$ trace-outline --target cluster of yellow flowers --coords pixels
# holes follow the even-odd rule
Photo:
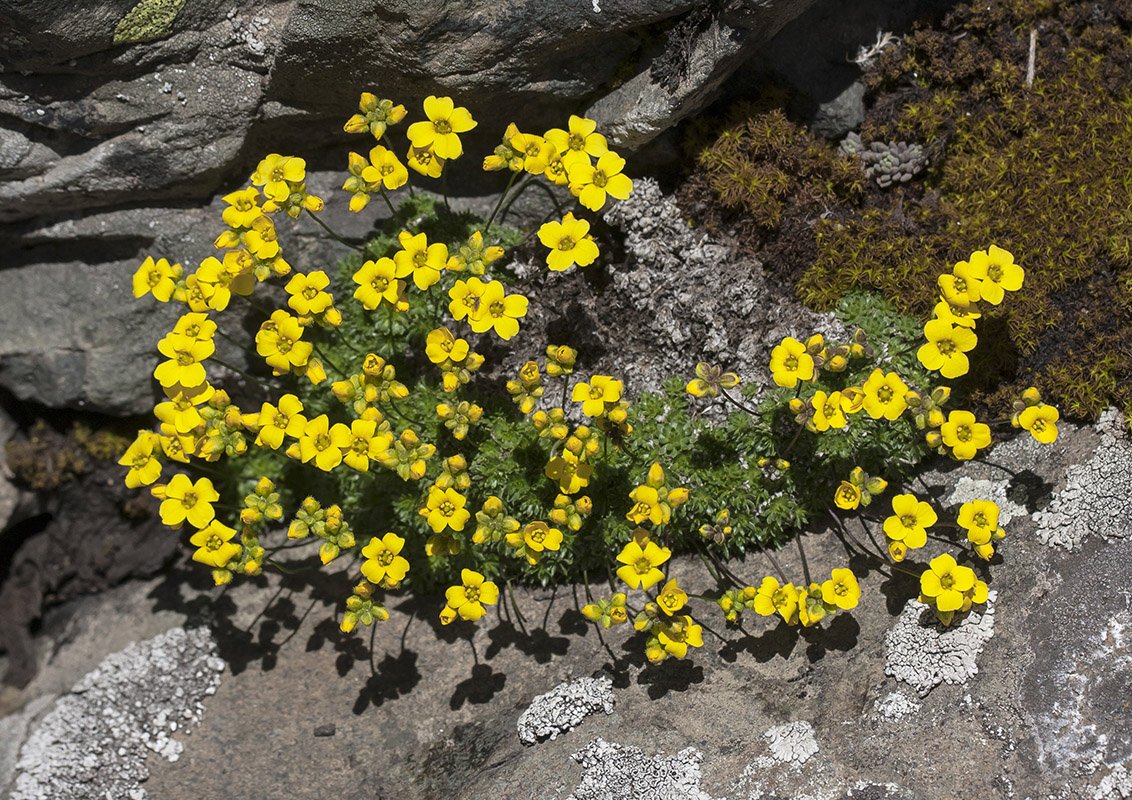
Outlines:
[[[831,571],[831,578],[821,583],[813,582],[796,588],[793,583],[782,584],[772,576],[765,576],[759,587],[747,586],[741,589],[730,589],[717,601],[728,620],[734,622],[739,621],[741,609],[753,610],[761,616],[771,616],[777,613],[789,625],[814,626],[827,617],[831,617],[841,610],[849,610],[857,606],[861,593],[856,577],[850,569],[836,568]]]
[[[283,516],[275,487],[265,477],[244,502],[241,539],[215,516],[219,494],[208,477],[192,480],[183,472],[160,484],[163,458],[189,465],[191,457],[211,460],[245,453],[250,443],[327,472],[345,467],[366,474],[374,462],[408,482],[424,479],[437,448],[408,427],[395,431],[389,415],[403,419],[395,404],[410,394],[391,364],[365,346],[355,347],[361,364],[352,373],[327,359],[319,349],[318,329],[338,329],[342,322],[329,277],[324,271],[294,272],[285,258],[273,218],[280,210],[293,218],[305,213],[334,236],[317,214],[325,204],[306,189],[306,164],[300,157],[271,154],[258,163],[248,186],[225,196],[224,230],[214,241],[224,258],[207,258],[191,274],[164,259],[147,258],[133,277],[133,294],[186,305],[187,311],[157,347],[165,359],[153,373],[168,399],[155,408],[159,430],[141,432],[123,457],[128,487],[148,486],[161,501],[161,518],[169,527],[193,526],[194,558],[212,567],[216,584],[228,583],[234,574],[257,574],[269,555],[258,539]],[[570,384],[578,353],[568,347],[551,345],[546,350],[545,376],[562,380],[563,406],[569,397],[588,420],[572,426],[562,405],[535,411],[545,389],[538,361],[529,361],[507,388],[538,434],[553,443],[544,474],[559,490],[545,519],[520,523],[491,495],[475,513],[473,544],[501,543],[530,565],[565,547],[594,505],[582,492],[594,472],[594,458],[632,433],[622,382],[604,374]],[[426,293],[448,273],[468,273],[450,284],[446,309],[453,325],[437,327],[426,336],[425,351],[447,393],[457,392],[485,362],[454,329],[456,323],[509,340],[516,335],[529,303],[484,274],[505,252],[485,239],[486,230],[474,232],[454,250],[420,232],[401,230],[393,256],[364,261],[353,275],[353,297],[365,310],[393,317],[417,302],[410,292]],[[387,134],[408,116],[404,106],[363,92],[358,111],[343,126],[348,133],[369,133],[377,142],[367,154],[349,153],[345,184],[351,211],[360,212],[378,194],[393,211],[390,193],[408,185],[410,169],[433,179],[464,152],[460,136],[478,125],[469,112],[446,97],[429,96],[423,103],[425,118],[407,126],[408,147],[403,164]],[[593,121],[572,115],[566,130],[553,129],[540,136],[522,134],[512,123],[495,153],[484,160],[484,170],[506,169],[567,187],[583,207],[596,212],[612,197],[623,201],[633,189],[622,158],[611,151]],[[285,393],[255,411],[243,411],[208,381],[207,360],[239,372],[215,358],[217,325],[212,315],[226,310],[235,295],[264,318],[255,336],[255,352],[278,378],[292,373],[320,386],[331,368],[339,375],[328,387],[348,416],[341,422],[326,413],[309,416],[297,393]],[[348,551],[359,557],[362,580],[354,586],[340,626],[346,632],[389,616],[374,592],[396,590],[411,570],[404,537],[392,532],[359,543],[340,506],[325,506],[307,496],[288,528],[287,539],[319,541],[319,558],[325,565]],[[426,557],[459,554],[473,515],[467,504],[471,482],[466,459],[458,454],[443,459],[439,476],[423,489],[418,512],[432,533],[424,547]],[[587,222],[570,213],[539,228],[538,237],[552,249],[546,262],[553,271],[593,263],[599,255]],[[499,589],[480,572],[464,569],[459,584],[448,589],[441,622],[479,619],[498,599]],[[630,520],[662,526],[687,495],[686,489],[665,489],[660,465],[631,496]],[[653,638],[673,653],[684,654],[678,642],[699,645],[698,629],[687,616],[657,621]],[[436,414],[459,441],[484,413],[474,402],[458,400],[437,404]],[[285,277],[286,307],[268,311],[249,299],[259,282]]]

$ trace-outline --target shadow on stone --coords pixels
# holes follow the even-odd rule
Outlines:
[[[703,668],[690,660],[669,658],[659,664],[651,665],[642,670],[637,677],[637,684],[647,687],[648,696],[654,700],[664,697],[669,691],[684,692],[692,685],[703,683],[704,677]]]
[[[455,690],[449,704],[452,710],[459,710],[466,702],[475,705],[480,705],[490,702],[498,692],[502,690],[506,682],[506,675],[501,672],[495,672],[491,666],[486,664],[475,664],[472,669],[470,677],[456,685]]]

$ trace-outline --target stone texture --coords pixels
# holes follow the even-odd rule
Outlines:
[[[618,147],[632,151],[704,105],[721,82],[749,55],[813,0],[732,0],[706,16],[689,0],[589,3],[420,3],[403,0],[260,0],[241,4],[189,3],[177,15],[167,36],[136,44],[113,45],[114,29],[134,4],[117,0],[96,5],[43,2],[0,5],[0,21],[7,33],[0,47],[0,208],[0,246],[11,255],[0,275],[0,385],[22,399],[56,407],[80,407],[119,415],[146,411],[152,391],[145,359],[166,323],[166,310],[132,302],[121,290],[144,255],[165,256],[195,268],[216,232],[199,207],[218,207],[218,197],[238,187],[267,152],[300,152],[312,168],[343,169],[349,137],[340,130],[363,88],[397,98],[416,113],[428,94],[452,94],[468,105],[481,124],[465,143],[470,152],[489,152],[509,120],[534,130],[562,124],[568,113],[591,111]],[[328,261],[337,248],[331,244],[315,250],[316,261]],[[461,187],[457,176],[453,191],[483,193],[483,188]]]

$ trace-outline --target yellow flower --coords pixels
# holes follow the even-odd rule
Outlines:
[[[450,302],[449,311],[453,318],[458,321],[466,317],[470,319],[477,317],[481,314],[482,299],[487,286],[478,277],[472,277],[465,281],[459,279],[449,291]]]
[[[542,137],[532,134],[525,134],[516,131],[507,142],[515,153],[521,155],[523,159],[523,169],[533,175],[541,174],[545,171],[552,156],[556,155],[555,149]]]
[[[170,334],[159,340],[158,351],[169,359],[155,367],[154,376],[163,387],[173,387],[178,385],[191,388],[200,386],[206,382],[206,374],[204,366],[200,363],[214,353],[215,348],[211,340],[203,340],[191,339],[178,334]]]
[[[439,533],[447,527],[455,531],[462,531],[472,515],[465,508],[466,498],[451,488],[442,490],[434,486],[430,488],[425,507],[427,511],[427,522],[435,533]]]
[[[353,274],[352,279],[358,286],[353,295],[367,310],[375,310],[382,302],[399,312],[408,310],[409,306],[406,296],[406,282],[397,278],[397,266],[391,258],[383,257],[375,261],[365,261],[357,272]]]
[[[906,396],[909,388],[894,371],[885,374],[877,367],[862,386],[864,394],[863,407],[872,419],[896,420],[907,407]]]
[[[812,398],[811,402],[814,413],[811,422],[815,430],[820,432],[833,428],[845,428],[848,424],[848,420],[845,414],[845,404],[840,391],[833,392],[828,395],[823,391],[818,390]]]
[[[282,156],[278,154],[270,154],[261,161],[251,177],[251,182],[256,186],[263,186],[264,196],[281,204],[290,197],[291,191],[289,184],[301,183],[305,177],[305,162],[302,158]]]
[[[313,460],[318,468],[329,472],[343,461],[342,449],[350,446],[352,439],[349,428],[340,422],[330,427],[327,415],[323,414],[308,421],[304,427],[303,434],[298,442],[300,458],[305,464]]]
[[[1046,445],[1056,440],[1058,433],[1056,424],[1059,418],[1059,412],[1057,408],[1043,403],[1027,407],[1018,416],[1018,424],[1024,429],[1030,432],[1034,439]]]
[[[281,445],[285,435],[295,438],[302,436],[307,421],[302,414],[303,406],[295,394],[285,394],[280,398],[278,408],[266,402],[262,404],[258,423],[259,429],[256,441],[257,445],[278,449]]]
[[[841,568],[832,570],[831,579],[826,581],[821,585],[822,599],[826,604],[835,606],[843,610],[848,610],[857,606],[861,592],[856,577],[850,569]]]
[[[940,431],[944,445],[952,448],[953,456],[959,460],[968,460],[974,457],[978,450],[989,446],[991,442],[990,430],[988,425],[976,422],[976,418],[970,411],[954,410],[948,415],[948,420],[940,426]]]
[[[589,234],[590,224],[586,219],[576,219],[572,213],[567,213],[561,221],[549,221],[540,227],[538,234],[541,243],[550,249],[547,259],[548,267],[553,271],[564,271],[576,263],[580,266],[587,266],[593,263],[599,255],[598,248]]]
[[[688,599],[687,593],[678,586],[676,579],[671,579],[663,586],[661,591],[657,598],[657,604],[667,614],[672,615],[684,607]]]
[[[836,506],[845,510],[852,510],[859,507],[861,499],[861,489],[848,481],[843,480],[835,492],[834,501]]]
[[[216,516],[211,503],[220,499],[209,478],[200,478],[194,484],[185,474],[177,473],[164,488],[163,500],[159,510],[163,524],[177,529],[186,519],[193,528],[203,528]]]
[[[358,419],[352,422],[349,430],[350,438],[343,456],[343,461],[350,467],[359,471],[367,472],[370,459],[375,459],[392,444],[392,434],[385,432],[377,433],[377,422],[373,420]]]
[[[941,612],[953,612],[961,609],[964,604],[964,592],[974,588],[976,580],[975,572],[968,567],[958,566],[954,558],[947,554],[942,554],[930,561],[930,567],[922,573],[920,581],[922,595],[930,601]]]
[[[442,174],[445,159],[439,157],[428,147],[421,148],[411,147],[407,157],[408,165],[420,174],[427,177],[438,178]]]
[[[567,168],[574,163],[589,163],[589,157],[599,158],[608,152],[607,140],[603,135],[596,133],[596,121],[571,114],[568,121],[568,130],[550,129],[545,134],[545,139],[556,148]]]
[[[214,518],[208,525],[199,530],[190,537],[190,543],[198,548],[192,556],[193,560],[217,568],[223,568],[235,557],[241,553],[243,546],[230,542],[236,532],[233,528],[222,524]]]
[[[392,191],[404,185],[408,179],[408,170],[399,160],[394,153],[381,145],[376,145],[369,153],[370,166],[365,167],[361,173],[361,178],[371,184],[381,184],[387,190]]]
[[[940,300],[933,309],[933,318],[945,321],[952,325],[974,329],[976,325],[976,320],[981,318],[981,313],[977,312],[974,307],[964,309],[952,306],[944,300]]]
[[[954,266],[952,274],[944,274],[937,279],[944,301],[950,305],[959,308],[968,308],[980,300],[981,281],[973,275],[970,263],[961,260]]]
[[[378,584],[385,580],[388,587],[395,586],[403,580],[410,568],[409,562],[403,557],[399,555],[405,543],[405,539],[389,531],[381,538],[373,537],[362,550],[362,555],[365,560],[361,567],[361,572],[371,583]]]
[[[576,383],[573,388],[571,398],[575,402],[582,402],[583,406],[582,410],[585,415],[591,417],[600,417],[604,412],[607,404],[614,404],[621,398],[623,389],[622,383],[610,376],[594,375],[589,383],[581,382]]]
[[[484,289],[478,305],[478,313],[469,315],[468,321],[473,331],[479,333],[492,330],[504,340],[508,340],[517,334],[519,330],[518,318],[527,315],[528,299],[519,294],[505,295],[502,282],[492,280]]]
[[[1024,270],[1014,262],[1013,254],[992,244],[987,251],[977,251],[970,256],[970,274],[981,281],[981,298],[994,305],[1000,304],[1004,296],[1004,291],[1015,291],[1021,288],[1024,278]]]
[[[658,567],[670,558],[671,552],[668,548],[662,548],[652,542],[646,530],[638,528],[634,533],[632,541],[628,542],[617,557],[617,561],[625,565],[617,569],[617,575],[633,589],[641,588],[647,590],[663,578],[664,574]]]
[[[807,587],[799,588],[798,593],[798,619],[805,628],[815,625],[828,615],[837,609],[825,603],[821,585],[814,582]]]
[[[963,504],[960,509],[957,522],[963,528],[967,529],[967,539],[976,545],[983,545],[989,543],[992,537],[998,531],[998,521],[1000,510],[995,502],[984,500],[973,500]]]
[[[545,469],[545,475],[553,480],[558,481],[560,492],[570,495],[575,494],[587,485],[594,469],[592,465],[580,462],[576,454],[564,449],[559,455],[549,461]]]
[[[252,224],[263,213],[258,204],[260,195],[259,191],[253,187],[248,187],[230,193],[222,199],[229,205],[222,212],[222,220],[232,229],[238,230],[251,228]]]
[[[790,388],[795,387],[799,380],[808,381],[813,379],[815,372],[815,365],[813,357],[808,353],[805,345],[791,337],[785,337],[781,343],[773,349],[770,364],[773,380],[779,386]]]
[[[549,550],[555,551],[559,550],[564,536],[559,529],[550,527],[543,521],[534,521],[525,526],[521,532],[517,531],[510,532],[505,535],[506,542],[513,547],[517,548],[520,554],[525,556],[531,565],[536,564],[544,551]]]
[[[977,343],[977,337],[973,331],[964,327],[955,327],[946,320],[934,319],[925,323],[924,332],[927,343],[921,346],[917,353],[917,358],[926,369],[939,371],[945,378],[955,378],[968,373],[969,361],[965,353],[973,349]]]
[[[458,135],[471,130],[478,125],[465,107],[455,107],[451,97],[437,97],[431,95],[424,100],[424,110],[429,120],[413,123],[407,128],[407,135],[414,148],[430,148],[437,157],[444,159],[458,158],[462,153],[462,145]]]
[[[938,516],[927,502],[919,501],[913,493],[894,496],[892,500],[893,515],[886,518],[883,524],[883,530],[888,539],[902,543],[905,547],[914,549],[922,547],[926,544],[927,536],[926,529],[938,522]]]
[[[467,341],[462,338],[456,338],[449,328],[445,327],[431,331],[428,335],[426,341],[426,355],[432,363],[440,364],[448,360],[456,362],[461,361],[468,355],[469,347]]]
[[[680,615],[669,623],[660,625],[656,632],[657,637],[667,654],[679,658],[685,657],[689,646],[696,647],[703,647],[702,634],[702,626],[695,624],[689,615]]]
[[[147,486],[155,482],[161,474],[161,465],[155,454],[155,449],[159,447],[159,440],[157,435],[151,431],[139,431],[137,436],[119,460],[119,464],[130,467],[125,479],[125,483],[128,488],[137,488],[141,486]]]
[[[400,231],[399,242],[403,249],[395,253],[393,257],[398,277],[411,274],[418,289],[424,290],[438,282],[448,259],[447,245],[440,243],[428,244],[426,233],[420,233],[414,236],[407,231]]]
[[[321,313],[331,306],[333,299],[331,295],[323,290],[329,286],[329,278],[324,271],[315,271],[308,274],[295,273],[285,287],[289,295],[288,304],[297,314],[304,316]]]
[[[474,621],[483,617],[486,612],[484,604],[492,605],[498,602],[499,592],[495,582],[485,580],[483,574],[464,568],[461,574],[461,585],[449,587],[445,594],[447,607],[456,612],[462,619]],[[442,614],[442,622],[446,621]]]
[[[132,283],[133,295],[136,299],[150,292],[158,300],[162,302],[168,302],[173,296],[176,281],[183,273],[180,264],[169,265],[168,261],[163,258],[155,262],[151,257],[147,257],[134,275]]]
[[[277,374],[283,374],[293,366],[298,367],[306,365],[313,350],[313,344],[301,341],[302,329],[297,319],[280,308],[272,313],[271,319],[263,323],[256,336],[257,352]]]
[[[626,163],[622,157],[610,151],[599,157],[595,165],[591,165],[588,159],[567,163],[567,167],[571,192],[577,196],[582,206],[594,211],[600,210],[604,205],[608,195],[623,201],[631,194],[633,187],[631,179],[621,173]]]
[[[272,259],[278,256],[281,250],[277,237],[277,231],[271,218],[262,214],[253,220],[249,230],[244,234],[243,239],[249,251],[258,259],[264,261]]]
[[[718,397],[722,389],[732,388],[740,383],[738,376],[732,372],[723,372],[722,367],[700,362],[695,369],[696,377],[686,385],[686,392],[696,397],[702,397],[706,395]]]

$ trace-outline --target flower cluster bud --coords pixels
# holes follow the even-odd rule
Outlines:
[[[547,356],[546,372],[549,377],[572,375],[577,356],[576,350],[567,346],[548,345],[546,352]]]

